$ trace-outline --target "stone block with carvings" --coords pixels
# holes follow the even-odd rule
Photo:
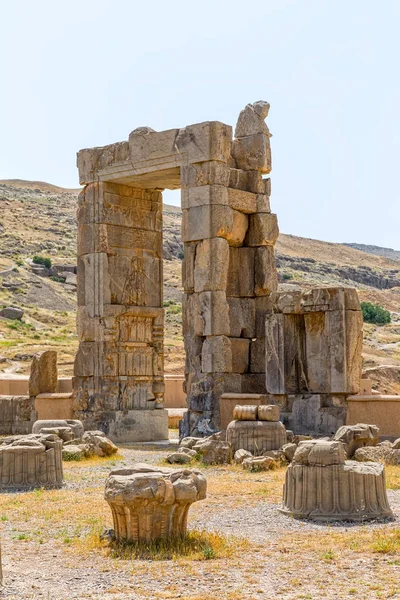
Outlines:
[[[115,536],[117,540],[135,541],[165,539],[185,536],[187,529],[187,519],[190,506],[193,502],[206,498],[207,483],[203,474],[198,470],[160,468],[142,464],[137,464],[133,468],[116,470],[112,471],[106,481],[105,490],[105,498],[110,506],[113,516]]]
[[[346,454],[342,443],[338,441],[313,440],[300,442],[292,461],[287,470],[283,493],[283,501],[281,512],[294,517],[315,520],[333,521],[338,520],[360,520],[392,517],[386,493],[384,465],[373,462],[358,463],[354,461],[345,460]]]

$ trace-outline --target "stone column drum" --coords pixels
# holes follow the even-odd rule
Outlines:
[[[255,406],[243,406],[237,405],[234,410],[234,419],[228,426],[226,432],[226,440],[231,443],[233,453],[240,449],[246,450],[257,456],[272,450],[277,450],[284,445],[287,441],[286,429],[279,419],[280,418],[279,407],[274,405],[265,405],[261,407]]]
[[[313,440],[300,443],[287,470],[283,493],[283,504],[280,512],[299,518],[328,521],[343,520],[359,520],[383,518],[392,516],[386,492],[384,465],[372,462],[361,463],[345,460],[345,451],[341,442],[333,442]]]
[[[188,513],[191,503],[206,498],[206,479],[200,471],[194,470],[177,470],[153,467],[139,464],[132,469],[115,470],[110,473],[105,486],[105,499],[109,503],[113,517],[116,540],[139,541],[144,540],[148,541],[178,537],[186,535]]]

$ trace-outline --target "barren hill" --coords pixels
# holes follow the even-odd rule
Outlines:
[[[0,184],[0,305],[19,305],[25,310],[24,323],[0,323],[0,372],[26,372],[30,355],[45,346],[59,349],[62,374],[70,374],[77,342],[74,325],[76,297],[75,287],[55,278],[45,277],[33,273],[30,262],[35,254],[51,258],[53,264],[75,264],[76,248],[76,204],[79,190],[61,188],[47,183],[18,180],[2,180]],[[392,325],[381,327],[365,324],[364,347],[364,367],[369,368],[390,365],[389,373],[381,368],[376,377],[388,391],[400,389],[400,373],[391,367],[400,367],[400,253],[394,250],[354,244],[338,244],[281,234],[275,249],[281,289],[291,289],[295,286],[347,285],[356,287],[362,300],[369,300],[380,304],[392,312]],[[181,262],[183,255],[183,245],[180,238],[181,211],[179,207],[164,205],[164,297],[166,308],[166,366],[168,371],[181,371],[183,367],[183,342],[181,330]]]

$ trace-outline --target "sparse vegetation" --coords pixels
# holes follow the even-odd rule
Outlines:
[[[361,302],[361,308],[363,316],[364,321],[368,323],[379,324],[379,325],[388,324],[391,322],[391,317],[390,312],[385,309],[381,306],[370,302]]]
[[[52,262],[50,258],[37,255],[35,255],[32,260],[33,260],[33,263],[38,265],[42,265],[47,268],[50,269],[52,265]]]

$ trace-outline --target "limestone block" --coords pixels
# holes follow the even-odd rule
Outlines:
[[[272,310],[271,296],[273,296],[273,292],[270,296],[260,296],[255,298],[255,308],[256,328],[256,332],[254,337],[265,337],[266,327],[266,317],[271,315],[273,311]]]
[[[63,482],[62,457],[62,441],[55,435],[27,435],[25,436],[15,436],[4,440],[0,447],[0,489],[12,488],[21,489],[47,487],[52,488],[61,486]]]
[[[226,298],[225,292],[219,291],[207,291],[198,294],[201,318],[203,322],[203,331],[202,335],[206,336],[219,335],[229,335],[230,331],[229,312],[229,307]]]
[[[254,193],[257,194],[261,194],[265,193],[265,188],[261,173],[256,170],[252,171],[248,171],[234,168],[231,168],[230,170],[229,183],[227,187]]]
[[[254,290],[256,296],[264,296],[268,295],[272,292],[277,290],[278,286],[278,280],[275,262],[274,250],[272,246],[256,247],[255,256],[255,286]]]
[[[207,438],[196,443],[193,448],[197,453],[201,454],[201,459],[203,463],[207,465],[216,464],[226,464],[231,462],[232,458],[232,451],[231,444],[227,441],[214,440]]]
[[[228,187],[230,176],[230,167],[225,163],[217,161],[209,161],[201,163],[195,163],[181,166],[181,189],[190,188],[201,186],[215,185]]]
[[[202,349],[202,373],[226,372],[228,373],[232,372],[232,352],[230,339],[225,336],[215,336],[208,338],[204,341]]]
[[[110,295],[112,304],[155,307],[160,307],[162,294],[161,290],[162,274],[162,259],[154,257],[153,253],[143,250],[127,251],[122,253],[122,248],[118,254],[109,257],[108,261],[109,267]]]
[[[171,464],[187,464],[191,462],[192,461],[192,457],[186,453],[177,451],[172,453],[167,456],[166,460]]]
[[[285,381],[284,364],[285,356],[284,351],[285,347],[283,323],[284,315],[280,314],[273,314],[266,320],[265,344],[266,366],[266,389],[269,394],[286,394]]]
[[[184,258],[182,262],[182,284],[183,288],[186,293],[194,293],[194,271],[195,259],[197,244],[195,243],[186,243],[184,246]]]
[[[182,318],[183,332],[184,336],[190,335],[191,336],[204,336],[204,321],[201,313],[200,294],[189,294],[184,296],[182,307]],[[227,327],[224,333],[228,333],[228,329]],[[219,303],[223,304],[221,299]]]
[[[78,305],[86,307],[89,317],[101,316],[105,305],[111,303],[110,283],[110,279],[108,257],[106,253],[95,253],[84,255],[78,258]]]
[[[250,340],[242,338],[229,338],[225,336],[213,336],[205,340],[202,349],[202,369],[203,373],[227,372],[242,373],[246,372],[248,368],[249,356],[249,348]]]
[[[254,272],[255,248],[240,247],[230,247],[229,252],[229,269],[227,279],[227,286],[226,288],[227,296],[250,297],[254,297]]]
[[[232,188],[227,188],[228,200],[229,205],[231,208],[247,214],[249,214],[257,212],[257,195],[250,192]]]
[[[219,122],[213,121],[188,126],[180,130],[175,141],[175,145],[179,153],[186,155],[186,160],[190,163],[196,163],[208,161],[215,161],[228,162],[230,158],[232,139],[232,127]]]
[[[229,338],[231,343],[232,361],[232,372],[237,373],[246,373],[249,368],[250,339],[240,338]]]
[[[84,428],[82,422],[78,420],[72,419],[60,419],[54,420],[38,420],[33,424],[32,429],[32,434],[37,434],[41,433],[43,428],[57,428],[55,429],[64,428],[69,428],[73,433],[74,439],[81,439],[84,433]]]
[[[229,306],[230,328],[230,335],[235,338],[242,337],[251,339],[255,337],[255,300],[252,298],[242,298],[228,297],[227,300]],[[265,360],[264,356],[263,363]],[[263,371],[265,370],[265,365]]]
[[[346,391],[353,394],[359,393],[362,370],[362,357],[363,335],[363,319],[362,312],[357,310],[345,310],[346,342]]]
[[[272,196],[271,195],[271,180],[270,178],[266,178],[262,180],[263,184],[263,193],[268,197]]]
[[[261,173],[266,174],[270,173],[272,168],[270,141],[269,136],[264,133],[259,133],[254,135],[250,135],[236,139],[234,139],[232,147],[232,155],[236,161],[236,165],[239,169],[248,170],[257,170]]]
[[[253,104],[248,104],[240,113],[235,130],[235,136],[236,138],[263,133],[270,137],[268,128],[264,121],[264,120],[268,115],[270,105],[266,102],[260,101]]]
[[[330,521],[341,520],[360,520],[392,517],[386,494],[384,466],[377,463],[358,463],[354,461],[344,461],[343,456],[339,447],[334,447],[335,442],[314,441],[301,443],[296,451],[292,462],[287,469],[283,495],[283,502],[281,512],[299,518]],[[313,446],[307,457],[303,452],[302,447],[305,443]]]
[[[217,205],[205,205],[182,210],[182,238],[183,242],[200,241],[207,238],[222,237],[226,239],[232,235],[233,227],[233,211],[229,206]]]
[[[205,498],[207,484],[204,475],[199,471],[167,469],[146,465],[136,464],[132,469],[112,470],[106,481],[105,490],[105,498],[110,506],[113,516],[115,536],[117,540],[135,542],[141,540],[149,540],[166,539],[185,536],[187,529],[187,516],[190,505],[194,502]]]
[[[278,238],[279,232],[277,218],[276,214],[257,213],[249,216],[249,227],[246,241],[248,246],[273,246]]]
[[[318,287],[303,291],[301,295],[301,308],[302,312],[322,311],[350,310],[361,311],[357,290],[353,288],[333,287],[324,287],[326,288]]]
[[[280,420],[280,411],[279,406],[275,405],[260,405],[258,408],[258,420],[265,421],[276,422]]]
[[[233,452],[239,449],[244,449],[258,456],[270,450],[277,450],[287,442],[285,426],[280,422],[258,421],[233,421],[227,426],[226,438],[232,445]]]
[[[259,213],[271,213],[270,202],[270,197],[265,194],[257,194],[256,197],[256,212]]]
[[[102,457],[109,456],[117,453],[118,449],[116,445],[109,439],[105,435],[102,431],[94,430],[96,431],[87,431],[83,434],[82,439],[83,443],[89,446],[91,454]]]
[[[251,373],[246,373],[242,375],[241,393],[246,394],[265,394],[266,390],[265,385],[265,374]]]
[[[234,462],[237,464],[242,464],[244,460],[244,459],[253,457],[252,456],[252,454],[246,450],[240,449],[236,451],[234,455]]]
[[[266,366],[265,361],[265,337],[261,337],[251,341],[250,352],[250,369],[251,373],[265,373]]]
[[[88,184],[97,180],[98,178],[98,171],[111,165],[124,162],[129,159],[129,149],[128,142],[121,142],[102,147],[79,150],[77,157],[77,164],[79,172],[79,177],[80,185]]]
[[[297,445],[294,443],[287,443],[282,446],[282,450],[284,454],[286,459],[288,462],[292,462],[295,453],[297,449]]]
[[[220,238],[206,239],[199,243],[196,248],[194,274],[194,292],[213,291],[225,291],[227,286],[229,259],[229,245],[226,239]]]
[[[347,454],[348,458],[352,457],[356,449],[367,446],[377,446],[379,439],[379,429],[376,425],[360,424],[354,425],[345,425],[339,428],[335,434],[334,439],[343,443]]]
[[[219,185],[202,185],[204,186],[192,187],[183,189],[181,195],[181,203],[182,209],[189,209],[202,206],[220,205],[229,206],[228,191],[227,187]]]
[[[57,359],[57,352],[48,350],[34,355],[32,361],[29,382],[29,396],[36,396],[47,391],[51,393],[56,392],[58,382]]]
[[[266,456],[253,456],[244,459],[242,463],[244,469],[255,472],[264,471],[270,470],[275,467],[277,463],[273,458]]]
[[[203,438],[194,437],[188,436],[190,437],[183,438],[180,443],[180,447],[183,448],[187,448],[192,449],[195,444]]]
[[[394,449],[389,446],[377,446],[375,447],[369,446],[367,447],[363,447],[356,449],[354,454],[353,459],[359,462],[380,462],[386,465],[400,465],[400,449]]]
[[[196,412],[210,413],[210,421],[216,427],[199,431],[197,435],[211,434],[220,429],[219,415],[216,411],[216,405],[218,408],[218,400],[221,395],[228,392],[240,393],[241,389],[241,375],[236,373],[214,373],[205,375],[200,379],[194,380],[188,390],[187,404],[190,409]]]

